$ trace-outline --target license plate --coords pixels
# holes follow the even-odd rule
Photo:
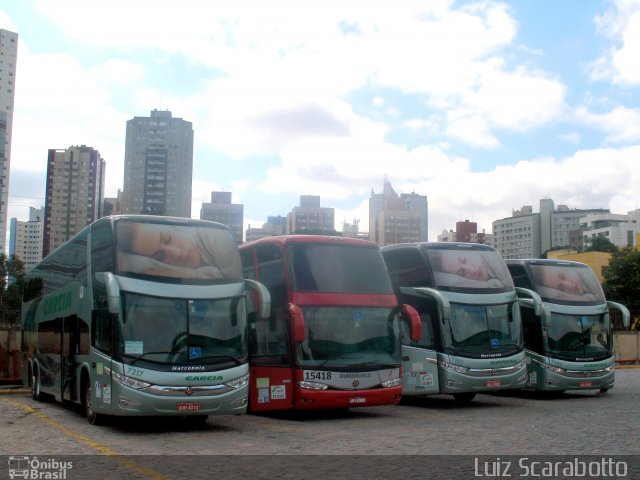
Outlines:
[[[177,411],[199,411],[200,409],[200,404],[198,403],[178,403],[177,406]]]
[[[582,388],[588,388],[592,387],[592,381],[583,381],[579,383],[579,387]]]
[[[486,383],[486,387],[489,388],[495,388],[500,387],[501,383],[501,381],[499,380],[488,380]]]

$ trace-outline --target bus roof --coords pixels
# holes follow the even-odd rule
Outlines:
[[[240,249],[247,248],[257,245],[268,244],[274,244],[283,245],[291,243],[340,243],[341,245],[360,246],[374,248],[378,248],[378,245],[374,242],[367,240],[359,239],[351,237],[346,237],[323,235],[301,234],[299,235],[294,234],[290,235],[283,235],[266,237],[248,242],[240,245]]]
[[[381,249],[390,250],[400,248],[415,248],[447,250],[468,250],[491,251],[497,251],[496,249],[488,245],[475,243],[463,242],[413,242],[411,243],[404,243],[385,246]]]
[[[569,266],[581,268],[591,268],[587,264],[580,262],[570,260],[548,259],[541,259],[530,258],[526,259],[509,259],[504,261],[509,265],[537,265],[560,266]]]

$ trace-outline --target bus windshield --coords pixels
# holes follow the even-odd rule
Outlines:
[[[571,315],[552,313],[550,325],[548,332],[548,348],[550,353],[555,356],[573,360],[590,358],[605,357],[611,355],[611,340],[603,315]]]
[[[514,351],[522,346],[522,339],[520,322],[514,321],[512,313],[512,304],[486,305],[472,305],[451,303],[451,317],[448,328],[443,329],[444,345],[446,349],[461,354],[502,354]]]
[[[606,301],[601,285],[594,273],[588,266],[560,265],[542,265],[532,264],[530,267],[537,290],[543,300],[565,304],[576,303],[583,304],[602,303]]]
[[[393,292],[380,251],[375,248],[366,248],[343,245],[335,243],[298,243],[289,245],[288,252],[291,269],[293,291],[344,293],[361,293],[392,294]]]
[[[297,362],[300,367],[342,367],[363,366],[382,367],[397,366],[401,347],[398,322],[395,316],[390,318],[391,309],[383,308],[323,307],[303,307],[307,335],[305,341],[298,346]]]
[[[123,292],[123,322],[121,326],[122,339],[119,353],[127,358],[130,363],[141,361],[176,364],[219,364],[240,363],[245,360],[247,353],[245,338],[246,328],[245,302],[244,297],[209,300],[193,300],[162,298]]]
[[[432,270],[437,289],[473,293],[479,293],[483,292],[492,293],[511,290],[514,288],[513,281],[503,259],[496,250],[486,250],[462,249],[432,246],[429,248],[423,247]]]
[[[230,231],[213,225],[209,226],[179,225],[168,223],[152,223],[148,221],[135,221],[128,218],[123,218],[116,222],[116,273],[120,275],[174,283],[216,283],[238,281],[242,280],[241,263],[236,251],[237,247]]]

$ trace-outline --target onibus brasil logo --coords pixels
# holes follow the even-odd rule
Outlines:
[[[53,459],[48,459],[42,460],[37,457],[21,456],[10,456],[8,459],[9,479],[17,478],[47,480],[62,480],[67,479],[67,473],[73,466],[71,461],[61,461]]]

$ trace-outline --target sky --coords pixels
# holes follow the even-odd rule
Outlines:
[[[623,214],[640,207],[640,0],[560,0],[478,1],[233,0],[91,0],[4,0],[0,5],[0,27],[19,34],[8,215],[26,221],[29,206],[44,206],[47,150],[85,144],[98,150],[106,163],[106,197],[122,189],[126,122],[136,116],[148,117],[153,109],[166,110],[194,125],[193,217],[198,219],[202,202],[210,202],[211,191],[231,191],[233,203],[244,204],[245,225],[259,227],[271,216],[288,214],[304,195],[320,195],[322,207],[335,207],[336,229],[358,220],[361,231],[368,231],[368,202],[372,192],[381,193],[386,178],[398,194],[414,192],[428,197],[430,241],[462,220],[477,222],[479,231],[491,232],[493,221],[511,216],[514,210],[530,204],[537,213],[542,197],[573,209],[604,208]]]

